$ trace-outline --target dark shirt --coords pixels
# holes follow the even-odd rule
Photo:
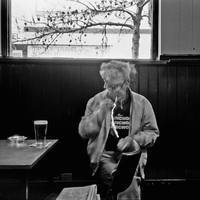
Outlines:
[[[113,130],[111,127],[109,134],[106,144],[105,149],[107,151],[117,151],[117,150],[116,146],[120,138],[123,138],[127,136],[129,131],[130,115],[130,98],[128,95],[128,97],[125,102],[124,102],[122,106],[117,104],[117,105],[114,110],[114,121],[119,137],[118,139],[113,132]]]

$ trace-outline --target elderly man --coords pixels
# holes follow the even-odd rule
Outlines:
[[[136,151],[139,147],[142,151],[140,160],[135,175],[131,184],[127,191],[118,196],[119,199],[141,200],[140,183],[141,178],[144,178],[144,167],[147,161],[147,148],[153,145],[159,135],[159,132],[154,112],[150,102],[143,96],[132,91],[129,86],[131,81],[133,81],[131,77],[136,74],[136,70],[134,66],[125,62],[112,60],[108,63],[102,63],[100,70],[100,74],[104,82],[104,86],[105,90],[97,94],[88,101],[84,115],[81,120],[79,126],[79,133],[82,138],[88,139],[87,151],[90,159],[91,167],[93,170],[93,174],[96,174],[97,168],[100,173],[100,177],[103,182],[108,185],[110,184],[113,177],[113,173],[115,170],[121,154],[124,152]]]

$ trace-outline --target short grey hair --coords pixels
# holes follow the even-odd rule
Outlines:
[[[111,72],[113,77],[118,76],[119,73],[122,73],[125,79],[126,80],[131,81],[131,79],[133,79],[137,72],[136,71],[135,65],[128,63],[130,62],[126,62],[115,60],[113,60],[107,63],[102,63],[99,71],[102,78],[103,79],[105,79],[105,75],[107,71],[109,71]]]

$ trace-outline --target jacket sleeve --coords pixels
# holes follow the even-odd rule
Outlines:
[[[143,148],[150,147],[154,144],[156,140],[159,135],[159,130],[157,124],[155,115],[152,107],[149,101],[147,100],[145,100],[143,106],[144,104],[142,119],[140,129],[133,137],[134,140],[139,143],[139,145]]]
[[[97,102],[95,102],[94,98],[93,98],[89,100],[86,106],[85,114],[84,115],[81,120],[79,124],[78,130],[81,137],[85,139],[90,139],[88,138],[94,137],[99,133],[101,124],[100,123],[99,119],[101,114],[101,109],[100,111],[99,106]]]

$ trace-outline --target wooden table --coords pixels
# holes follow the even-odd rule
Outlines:
[[[0,140],[0,170],[21,170],[24,172],[22,176],[23,191],[24,189],[21,199],[28,199],[28,171],[34,167],[42,157],[46,154],[55,146],[58,141],[59,140],[47,140],[47,143],[49,143],[49,145],[45,147],[40,149],[34,147],[28,146],[35,142],[35,140],[26,140],[26,145],[21,146],[17,147],[18,146],[12,146],[8,140]]]

